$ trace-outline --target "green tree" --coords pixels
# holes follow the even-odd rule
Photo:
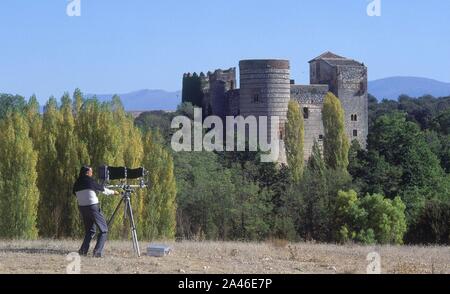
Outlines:
[[[443,169],[441,168],[439,160],[425,140],[425,136],[416,123],[407,121],[405,113],[394,112],[390,114],[381,116],[377,119],[369,136],[369,148],[379,154],[379,158],[383,158],[388,168],[380,169],[380,173],[385,175],[384,177],[377,179],[373,177],[378,173],[372,173],[368,168],[368,172],[365,176],[368,180],[368,186],[372,187],[376,185],[383,189],[384,194],[392,199],[397,195],[401,196],[407,207],[408,224],[412,225],[423,208],[424,200],[435,199],[448,199],[450,195],[448,184]],[[373,158],[368,161],[368,166],[375,166],[379,165],[377,158]],[[395,170],[395,177],[385,173]]]
[[[299,185],[294,186],[292,193],[295,205],[294,207],[298,207],[298,215],[295,222],[297,227],[298,232],[305,240],[311,240],[326,241],[329,236],[329,225],[331,216],[329,212],[329,202],[327,190],[326,167],[318,143],[314,142],[313,151],[308,163],[303,179]]]
[[[0,120],[6,117],[8,113],[8,112],[12,112],[16,111],[18,112],[22,112],[26,106],[26,102],[24,97],[17,95],[1,94],[0,92]]]
[[[368,217],[367,213],[364,209],[360,207],[360,202],[357,193],[353,189],[348,191],[339,191],[336,201],[335,223],[336,225],[335,238],[339,241],[344,243],[350,241],[357,240],[359,239],[365,243],[373,243],[375,242],[374,238],[370,239],[367,239],[366,228],[367,217]]]
[[[394,198],[394,200],[390,200],[379,194],[375,194],[373,195],[368,195],[361,199],[361,207],[367,211],[368,218],[367,221],[367,227],[373,230],[376,239],[379,243],[384,244],[392,243],[397,244],[403,244],[403,238],[407,230],[407,226],[405,214],[406,206],[399,197]]]
[[[178,115],[185,116],[191,119],[192,121],[194,118],[194,110],[196,106],[193,103],[189,102],[184,102],[178,106],[177,109],[176,114]]]
[[[39,140],[43,137],[41,136],[42,126],[42,119],[39,108],[39,104],[35,95],[30,97],[30,98],[25,108],[25,115],[28,121],[30,132],[30,138],[32,139],[33,145],[35,150],[39,151]]]
[[[74,92],[73,95],[73,104],[72,108],[75,115],[78,114],[81,110],[82,106],[84,102],[83,94],[82,94],[81,90],[77,88]]]
[[[176,114],[170,113],[163,111],[151,111],[142,113],[139,117],[135,119],[135,124],[139,129],[145,133],[149,130],[158,130],[164,138],[166,145],[170,144],[171,138],[173,131],[171,128],[171,123],[172,117]]]
[[[175,173],[177,185],[177,203],[178,207],[177,214],[177,235],[184,238],[191,239],[227,239],[231,237],[231,220],[232,216],[231,211],[234,201],[234,187],[231,177],[231,172],[228,168],[224,168],[219,162],[216,154],[208,152],[180,152],[174,154],[175,166],[176,166]]]
[[[57,141],[60,123],[61,123],[61,116],[58,108],[56,99],[51,97],[45,106],[44,111],[42,125],[41,140],[39,140],[39,157],[37,165],[38,177],[38,187],[41,195],[38,212],[38,223],[40,235],[46,237],[58,237],[59,227],[62,223],[63,213],[63,208],[58,200],[59,194],[59,187],[54,182],[55,178],[55,172],[58,168],[58,154]]]
[[[148,239],[161,238],[174,238],[176,231],[176,212],[177,208],[176,197],[177,191],[174,173],[174,168],[172,156],[166,151],[161,143],[161,139],[158,134],[152,134],[149,130],[144,139],[144,157],[143,161],[144,165],[149,171],[149,180],[151,184],[141,199],[139,207],[141,218],[138,228],[144,237]]]
[[[39,192],[36,185],[37,177],[36,171],[37,157],[37,152],[34,150],[32,141],[29,136],[30,131],[26,119],[20,114],[15,112],[7,115],[4,119],[0,121],[0,225],[0,237],[5,238],[17,238],[32,239],[36,238],[38,233],[37,226],[37,208],[39,200]]]
[[[359,158],[361,152],[363,151],[358,141],[357,140],[353,140],[350,146],[349,153],[349,163],[348,170],[351,175],[356,175],[356,177],[360,176],[361,170],[363,169],[362,162]]]
[[[327,93],[324,100],[322,113],[325,136],[324,137],[324,156],[327,166],[333,169],[346,171],[349,163],[348,159],[349,145],[349,141],[345,129],[344,111],[338,98],[331,93]]]
[[[222,218],[230,220],[232,228],[230,236],[232,239],[247,240],[262,240],[268,237],[271,227],[271,223],[273,208],[273,204],[271,203],[272,195],[269,189],[259,186],[257,181],[251,180],[245,172],[253,167],[247,167],[251,165],[249,161],[243,169],[240,165],[235,165],[230,169],[231,175],[231,180],[233,184],[233,195],[231,205],[232,209],[230,209],[231,215],[222,214]],[[228,235],[223,232],[222,236]]]
[[[442,167],[444,168],[447,174],[450,174],[450,135],[441,135],[440,138],[441,143],[441,147],[440,158]]]
[[[424,204],[424,208],[421,212],[413,226],[410,230],[407,238],[410,242],[427,245],[432,244],[450,245],[450,201],[430,200]]]
[[[299,104],[295,101],[290,100],[288,107],[286,129],[286,139],[285,137],[286,149],[287,161],[291,172],[292,178],[294,182],[298,182],[301,180],[303,173],[305,160],[304,157],[304,121],[303,116],[300,112]]]
[[[393,200],[388,199],[379,194],[369,195],[359,200],[357,193],[352,190],[347,191],[349,192],[339,191],[336,203],[336,217],[334,221],[337,225],[337,229],[335,235],[339,241],[343,242],[352,241],[356,241],[368,244],[375,243],[387,244],[391,243],[396,244],[403,244],[403,238],[407,229],[405,214],[405,206],[398,196]]]
[[[62,97],[60,110],[61,120],[58,127],[58,133],[56,139],[56,144],[58,165],[54,171],[54,177],[53,182],[58,188],[57,196],[57,201],[63,212],[62,215],[61,224],[57,233],[58,237],[82,236],[83,229],[79,215],[76,199],[72,194],[72,188],[77,176],[80,167],[88,161],[87,147],[84,143],[79,141],[75,127],[75,121],[70,97],[67,93]]]
[[[378,151],[372,150],[366,151],[361,149],[351,155],[352,159],[349,167],[349,171],[353,179],[354,184],[362,194],[372,193],[380,193],[392,198],[402,193],[402,175],[403,171],[401,166],[393,165],[386,161],[385,157],[381,155]]]

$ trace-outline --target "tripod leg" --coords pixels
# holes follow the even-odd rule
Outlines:
[[[133,213],[130,201],[128,199],[127,204],[127,208],[129,215],[130,219],[131,231],[132,236],[133,244],[134,249],[138,257],[140,257],[140,250],[137,236],[136,227],[133,215]]]
[[[109,221],[108,222],[108,226],[109,228],[111,224],[114,219],[114,218],[120,207],[123,201],[123,198],[121,198],[121,199],[115,210],[112,215]]]
[[[127,201],[127,208],[130,219],[131,232],[131,236],[133,239],[133,247],[138,257],[141,257],[141,251],[139,248],[139,242],[137,236],[136,228],[136,224],[134,221],[133,212],[133,208],[132,210],[130,201]]]

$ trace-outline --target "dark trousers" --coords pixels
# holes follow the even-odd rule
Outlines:
[[[99,257],[103,256],[103,250],[107,237],[108,230],[107,223],[104,217],[98,204],[90,206],[78,206],[82,216],[85,229],[85,237],[82,245],[80,251],[79,250],[80,255],[85,255],[88,253],[91,240],[93,239],[96,233],[96,228],[98,226],[99,232],[96,245],[94,249],[94,256]]]

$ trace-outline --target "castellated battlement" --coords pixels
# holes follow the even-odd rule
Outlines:
[[[254,59],[252,60],[241,60],[239,63],[240,70],[259,70],[264,69],[268,70],[272,69],[277,70],[290,70],[290,63],[288,60],[272,59]]]
[[[265,116],[270,117],[277,116],[281,123],[276,133],[283,139],[289,101],[293,100],[299,103],[305,123],[305,159],[309,158],[315,141],[322,145],[324,134],[322,116],[322,112],[324,97],[330,91],[339,98],[345,113],[345,123],[346,131],[350,141],[357,140],[362,147],[366,146],[368,130],[368,115],[367,68],[363,63],[337,55],[331,52],[327,52],[310,61],[310,85],[296,85],[290,74],[290,60],[269,59],[243,60],[239,62],[240,76],[240,89],[236,89],[236,67],[225,70],[220,69],[205,74],[187,73],[183,75],[183,102],[190,102],[197,106],[203,108],[204,115],[231,116]]]

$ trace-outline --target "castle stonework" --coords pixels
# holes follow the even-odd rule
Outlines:
[[[272,124],[270,117],[277,116],[281,127],[285,124],[287,116],[287,109],[290,98],[290,70],[289,61],[285,60],[245,60],[240,62],[240,113],[243,117],[252,116],[258,117],[263,116],[267,118],[270,127]],[[268,140],[272,139],[270,130],[268,133]],[[280,130],[276,130],[276,134],[280,136]]]
[[[326,52],[320,56],[310,61],[310,84],[325,84],[329,86],[329,90],[340,99],[343,108],[345,112],[345,124],[348,137],[350,141],[357,140],[364,149],[365,149],[368,132],[368,78],[367,67],[362,63],[336,55],[330,52]]]
[[[227,116],[264,116],[268,117],[277,116],[280,122],[279,130],[274,130],[282,141],[284,137],[284,127],[286,120],[289,100],[294,100],[298,102],[304,117],[305,137],[304,141],[305,159],[308,159],[312,152],[312,148],[315,141],[322,145],[324,137],[324,131],[322,119],[322,110],[324,98],[327,93],[331,92],[339,98],[345,113],[345,121],[346,131],[350,141],[357,140],[365,149],[368,132],[368,115],[367,68],[364,64],[348,58],[342,57],[330,52],[327,52],[310,61],[310,85],[296,85],[290,77],[290,65],[288,60],[244,60],[239,62],[240,72],[240,89],[236,89],[236,69],[217,70],[213,73],[203,74],[185,74],[183,78],[183,102],[192,102],[195,106],[202,107],[204,115],[216,115],[223,118]],[[283,151],[279,162],[285,162],[285,155]]]

